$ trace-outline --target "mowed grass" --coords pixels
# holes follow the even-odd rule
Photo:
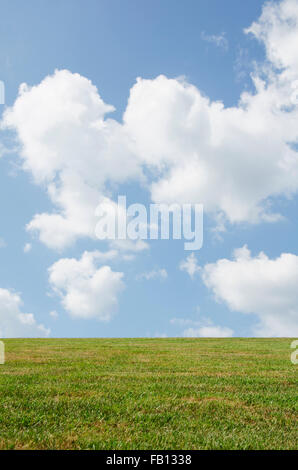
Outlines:
[[[6,449],[206,449],[297,449],[297,367],[290,362],[290,339],[175,339],[46,339],[5,340],[6,364],[0,366],[0,449]]]

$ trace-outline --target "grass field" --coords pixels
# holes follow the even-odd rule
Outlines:
[[[0,366],[0,449],[8,449],[189,449],[297,449],[297,367],[290,362],[290,339],[180,339],[93,339],[5,340],[6,364]]]

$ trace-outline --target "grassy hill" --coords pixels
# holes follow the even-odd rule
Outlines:
[[[6,363],[0,367],[0,448],[35,449],[271,449],[297,449],[297,367],[290,362],[290,339],[175,339],[5,339]]]

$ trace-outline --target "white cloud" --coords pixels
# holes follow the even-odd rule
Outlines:
[[[218,301],[224,301],[231,310],[241,312],[245,314],[253,314],[257,315],[259,322],[254,329],[254,333],[258,336],[298,336],[298,256],[285,252],[275,259],[270,259],[262,252],[257,256],[253,257],[245,245],[242,249],[235,250],[233,260],[221,259],[215,263],[205,265],[202,275],[205,285],[212,290]]]
[[[115,110],[112,106],[105,104],[99,95],[95,86],[88,80],[78,74],[73,74],[65,69],[45,78],[39,85],[30,88],[25,84],[21,85],[18,97],[13,106],[5,111],[2,127],[16,129],[20,143],[20,154],[23,161],[23,168],[31,172],[36,183],[45,185],[49,196],[56,209],[53,213],[36,214],[26,228],[31,232],[36,232],[42,242],[54,249],[62,249],[73,242],[79,237],[93,237],[96,221],[94,212],[102,197],[107,182],[120,183],[129,178],[139,176],[140,170],[139,162],[131,152],[123,126],[112,119],[105,119],[105,114]]]
[[[124,287],[123,279],[123,273],[119,272],[114,272],[110,267],[106,265],[99,267],[97,265],[102,259],[102,253],[96,251],[92,252],[84,252],[82,256],[79,260],[72,258],[62,258],[52,265],[49,269],[49,282],[54,291],[60,295],[62,304],[65,309],[72,316],[78,318],[95,318],[102,321],[109,321],[117,307],[118,301],[118,296]]]
[[[7,246],[5,241],[1,236],[0,238],[0,248],[5,248]]]
[[[32,244],[31,243],[27,243],[25,244],[23,249],[24,253],[26,253],[30,252],[32,248]]]
[[[92,83],[85,77],[63,70],[45,78],[40,84],[31,88],[26,85],[21,86],[19,95],[13,106],[5,112],[2,127],[16,130],[24,169],[31,172],[36,182],[45,186],[54,207],[53,213],[36,214],[26,227],[29,231],[37,234],[42,242],[55,249],[62,249],[82,237],[94,238],[95,219],[94,212],[102,196],[109,197],[108,188],[132,179],[150,188],[154,202],[204,203],[204,209],[218,221],[235,223],[246,222],[275,221],[280,219],[280,214],[275,214],[270,203],[275,196],[292,196],[298,192],[298,164],[297,153],[292,144],[298,142],[298,106],[293,105],[291,84],[298,75],[298,61],[296,51],[298,40],[298,0],[285,0],[281,3],[271,2],[266,4],[259,20],[245,30],[264,43],[267,55],[265,63],[256,68],[252,77],[255,89],[252,93],[243,92],[237,106],[226,108],[222,102],[213,102],[196,88],[182,79],[170,79],[164,76],[146,80],[139,78],[130,91],[129,101],[121,123],[105,116],[115,109],[103,101]],[[144,166],[147,171],[151,177],[146,181],[142,170]]]
[[[144,279],[147,280],[165,280],[168,276],[166,269],[162,268],[163,269],[154,270],[147,272],[142,273],[137,276],[137,279],[140,280]]]
[[[297,13],[297,1],[285,1],[281,21],[277,22],[278,35],[291,53],[285,50],[279,51],[277,42],[277,50],[283,58],[284,72],[275,71],[276,60],[272,63],[268,62],[254,72],[253,80],[256,90],[252,93],[243,93],[237,107],[225,108],[222,103],[210,101],[195,87],[182,80],[167,79],[164,75],[152,80],[139,80],[132,89],[124,118],[125,122],[135,141],[138,154],[149,165],[156,166],[160,171],[160,178],[152,184],[152,197],[155,202],[181,202],[204,203],[204,209],[217,217],[220,212],[230,223],[270,221],[279,220],[280,216],[271,211],[268,199],[277,196],[289,196],[298,192],[298,164],[297,153],[289,143],[298,141],[298,105],[293,107],[291,81],[294,76],[298,77],[296,46],[298,42]],[[268,43],[274,40],[272,22],[262,20],[257,33],[256,25],[250,30],[263,39],[262,31],[267,31]],[[270,52],[268,59],[273,58]]]
[[[45,337],[50,334],[50,330],[46,328],[41,324],[37,323],[33,313],[23,313],[21,309],[22,307],[22,301],[19,294],[7,289],[0,288],[0,337],[4,338],[13,337]]]
[[[297,0],[286,0],[278,2],[266,2],[262,12],[261,17],[248,28],[246,29],[246,33],[251,33],[260,41],[265,45],[267,58],[274,66],[283,70],[283,74],[291,75],[291,78],[297,79],[298,65],[297,47],[298,33],[298,4]]]
[[[114,181],[123,181],[126,177],[139,172],[135,162],[127,152],[126,137],[120,124],[112,119],[105,119],[106,114],[114,111],[114,107],[104,103],[94,85],[86,78],[76,73],[74,74],[66,70],[60,70],[47,77],[38,85],[30,88],[27,84],[22,84],[19,91],[19,95],[13,107],[6,110],[4,118],[4,125],[17,129],[22,146],[21,153],[25,169],[30,170],[37,182],[53,182],[57,175],[67,178],[74,176],[81,177],[81,181],[98,185],[102,185],[110,178]],[[119,168],[118,163],[123,159],[124,164]]]
[[[296,153],[287,143],[298,140],[297,124],[297,109],[287,112],[281,108],[290,104],[289,83],[280,89],[278,83],[273,83],[269,86],[257,81],[258,91],[255,95],[243,94],[239,106],[234,108],[226,108],[220,103],[212,103],[193,86],[163,77],[152,80],[139,80],[132,91],[125,119],[134,136],[140,154],[148,164],[155,165],[164,170],[160,179],[152,184],[152,197],[155,202],[204,203],[204,210],[217,216],[220,212],[231,222],[258,222],[262,220],[271,221],[278,220],[279,216],[271,212],[265,201],[269,196],[294,194],[298,187],[298,165]]]
[[[229,328],[225,327],[217,326],[201,326],[203,327],[195,328],[191,328],[184,330],[183,335],[185,337],[212,337],[219,338],[232,337],[233,335],[233,330]]]
[[[215,34],[211,35],[206,34],[204,31],[202,31],[201,36],[201,38],[203,41],[211,43],[225,50],[225,51],[228,50],[229,43],[226,37],[226,33],[224,32],[220,34],[216,35]]]
[[[196,258],[194,253],[192,253],[185,259],[187,260],[182,261],[179,266],[180,270],[185,271],[187,272],[192,279],[194,279],[195,274],[200,271],[201,268],[198,266],[197,262],[197,258]]]

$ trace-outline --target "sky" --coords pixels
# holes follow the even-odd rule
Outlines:
[[[298,255],[297,251],[298,131],[298,0],[268,1],[204,0],[78,0],[26,1],[1,1],[0,50],[0,79],[5,87],[5,103],[0,105],[0,337],[262,337],[298,335]],[[118,195],[126,195],[128,203],[204,204],[204,242],[200,250],[186,252],[183,240],[103,241],[95,237],[96,218],[95,209],[101,201],[117,202]]]

